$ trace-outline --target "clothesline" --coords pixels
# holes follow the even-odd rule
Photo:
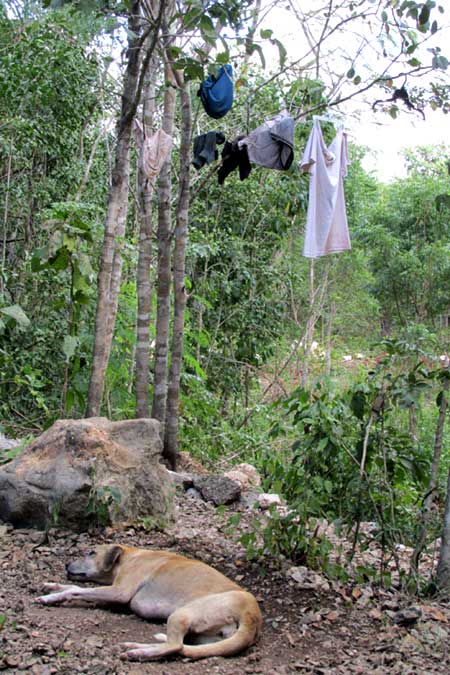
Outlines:
[[[351,249],[345,206],[343,179],[347,174],[348,156],[347,139],[342,118],[316,114],[312,118],[313,125],[299,166],[302,171],[310,173],[310,186],[304,249],[303,255],[312,258]],[[215,130],[196,136],[194,140],[194,158],[192,164],[197,170],[216,161],[218,157],[217,145],[224,144],[221,164],[218,170],[218,179],[221,186],[232,171],[239,169],[240,181],[247,179],[254,164],[271,169],[287,171],[294,161],[294,129],[299,122],[285,109],[250,132],[236,136],[231,142],[226,140],[224,134]],[[201,85],[198,93],[206,113],[215,119],[220,119],[231,109],[233,98],[232,67],[220,67],[217,77],[210,75]],[[172,139],[158,131],[151,137],[147,136],[144,129],[138,124],[136,128],[137,141],[140,145],[140,165],[149,178],[154,180],[170,150]],[[320,124],[321,121],[333,123],[337,133],[330,145],[326,147]],[[249,125],[249,110],[247,116],[247,128]]]

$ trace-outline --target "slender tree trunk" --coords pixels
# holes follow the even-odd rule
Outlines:
[[[125,204],[128,198],[129,155],[130,129],[123,129],[117,148],[116,162],[113,174],[113,181],[109,200],[100,270],[98,281],[98,293],[93,362],[88,398],[87,417],[99,415],[104,385],[105,375],[110,353],[112,340],[111,330],[114,326],[117,303],[112,294],[117,287],[117,280],[121,270],[121,256],[116,255],[117,239],[124,230],[126,211]],[[115,280],[113,284],[113,267]]]
[[[416,447],[418,443],[417,426],[415,410],[415,405],[411,404],[408,409],[409,421],[409,430],[412,442]]]
[[[120,118],[118,124],[116,154],[108,203],[103,248],[99,274],[93,360],[86,416],[96,416],[100,413],[106,370],[109,359],[117,311],[122,267],[122,251],[128,208],[128,189],[130,165],[130,148],[131,130],[143,84],[143,74],[147,67],[156,45],[165,0],[161,1],[158,18],[154,26],[147,30],[147,36],[141,36],[141,0],[133,0],[130,10],[128,23],[129,31],[128,61],[124,79]]]
[[[307,386],[309,375],[309,364],[311,348],[314,332],[315,321],[314,312],[315,290],[315,260],[311,258],[309,271],[310,273],[309,302],[309,314],[305,336],[303,367],[301,380],[303,388]]]
[[[163,455],[173,469],[176,469],[180,384],[183,350],[186,296],[185,285],[185,263],[189,208],[190,174],[190,151],[192,124],[192,115],[189,83],[185,83],[181,90],[181,112],[182,124],[181,137],[179,190],[177,207],[173,266],[174,302],[174,312],[170,367]]]
[[[163,166],[160,174],[158,200],[158,260],[157,283],[157,304],[153,398],[152,407],[152,416],[164,424],[165,416],[167,388],[167,364],[170,312],[170,295],[171,273],[170,265],[171,241],[170,231],[171,221],[171,196],[172,192],[171,171],[171,153]],[[165,73],[166,88],[164,98],[164,113],[162,127],[165,132],[173,137],[176,96],[176,90],[172,70],[166,58]],[[162,428],[162,436],[164,439],[164,433]]]
[[[99,415],[104,386],[105,375],[110,353],[118,299],[114,295],[120,282],[122,259],[120,251],[120,237],[124,235],[128,203],[128,191],[131,127],[134,118],[129,113],[130,103],[135,97],[140,64],[139,33],[139,0],[134,0],[129,19],[130,36],[128,50],[128,62],[124,80],[121,113],[118,125],[118,136],[115,163],[109,197],[101,262],[98,280],[98,293],[95,330],[93,361],[88,398],[87,417]]]
[[[137,268],[137,314],[136,337],[136,417],[148,417],[150,412],[149,401],[149,370],[150,348],[150,323],[152,292],[151,272],[153,227],[152,214],[152,199],[154,191],[154,182],[148,179],[140,166],[138,174],[138,186],[140,213],[139,253]],[[156,64],[154,60],[150,66],[143,92],[143,126],[145,134],[149,133],[152,127],[155,108],[154,98],[155,94],[155,84],[154,84]]]
[[[436,579],[438,588],[446,597],[450,597],[450,470],[449,470],[447,482],[447,488],[444,518],[444,523],[441,541],[441,546]]]
[[[325,374],[330,377],[331,371],[331,362],[332,340],[332,331],[333,321],[336,314],[336,303],[333,301],[330,308],[329,313],[327,325],[326,342],[325,370]]]
[[[417,576],[419,565],[419,560],[426,543],[427,533],[431,513],[435,497],[443,440],[443,434],[448,403],[447,398],[447,393],[449,389],[450,378],[447,373],[443,383],[438,420],[436,431],[433,456],[430,479],[421,514],[420,523],[420,528],[416,545],[412,555],[410,572],[412,576]]]

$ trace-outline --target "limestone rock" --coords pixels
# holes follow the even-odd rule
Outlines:
[[[173,487],[167,471],[159,461],[162,449],[158,421],[151,419],[142,419],[113,422],[101,417],[77,420],[60,420],[40,436],[17,457],[0,469],[0,518],[17,526],[44,528],[53,525],[83,531],[102,512],[103,519],[112,523],[135,520],[140,517],[151,516],[162,520],[170,519],[173,511],[172,497]]]
[[[266,510],[270,508],[270,507],[274,505],[278,507],[282,505],[282,501],[280,496],[275,493],[261,493],[258,500],[259,505],[262,510]]]
[[[225,476],[219,475],[211,475],[207,476],[194,476],[194,488],[198,490],[206,501],[211,501],[217,506],[231,503],[239,499],[241,492],[240,485],[236,482]]]
[[[258,472],[253,465],[246,463],[242,463],[235,466],[224,474],[227,477],[240,484],[242,490],[246,490],[252,487],[259,487],[261,483],[261,480]]]
[[[191,474],[179,472],[168,470],[168,473],[173,483],[177,486],[183,487],[186,490],[192,487],[193,483],[193,477]]]

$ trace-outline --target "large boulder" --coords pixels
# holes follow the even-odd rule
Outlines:
[[[160,522],[171,518],[173,511],[173,490],[168,472],[160,462],[162,448],[158,422],[152,418],[112,422],[104,417],[77,420],[60,420],[40,436],[16,458],[0,469],[0,518],[21,527],[38,527],[59,526],[79,530],[86,529],[92,521],[104,524],[135,520],[142,517],[149,517]]]

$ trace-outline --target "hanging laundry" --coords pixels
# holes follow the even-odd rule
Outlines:
[[[245,180],[250,174],[251,168],[246,146],[240,147],[239,142],[240,137],[232,142],[226,142],[222,153],[222,164],[218,172],[218,181],[221,186],[224,182],[226,177],[233,171],[238,168],[241,181]]]
[[[319,121],[314,119],[313,128],[309,137],[300,166],[302,172],[310,172],[309,199],[303,256],[311,258],[316,258],[327,254],[340,252],[351,248],[346,212],[343,183],[343,179],[347,174],[348,160],[347,137],[342,127],[338,128],[334,139],[328,148],[325,145]]]
[[[193,166],[198,170],[206,164],[210,164],[214,161],[218,159],[218,154],[217,145],[222,145],[225,141],[225,135],[221,132],[212,131],[205,134],[198,135],[194,138],[193,149],[194,160],[192,162]]]
[[[232,66],[228,64],[219,68],[217,75],[210,74],[205,81],[201,84],[197,94],[201,99],[204,108],[207,114],[215,119],[219,119],[226,115],[232,107],[234,95],[233,72]]]
[[[142,124],[139,120],[135,119],[134,131],[136,143],[139,150],[139,164],[146,177],[153,182],[159,174],[163,165],[171,150],[173,142],[171,136],[161,129],[150,135],[146,129],[144,134],[144,128]]]
[[[282,112],[274,118],[267,121],[253,131],[239,143],[242,146],[246,145],[250,161],[263,167],[280,170],[286,170],[290,168],[294,158],[294,133],[295,123],[293,118],[289,116],[286,112]]]

